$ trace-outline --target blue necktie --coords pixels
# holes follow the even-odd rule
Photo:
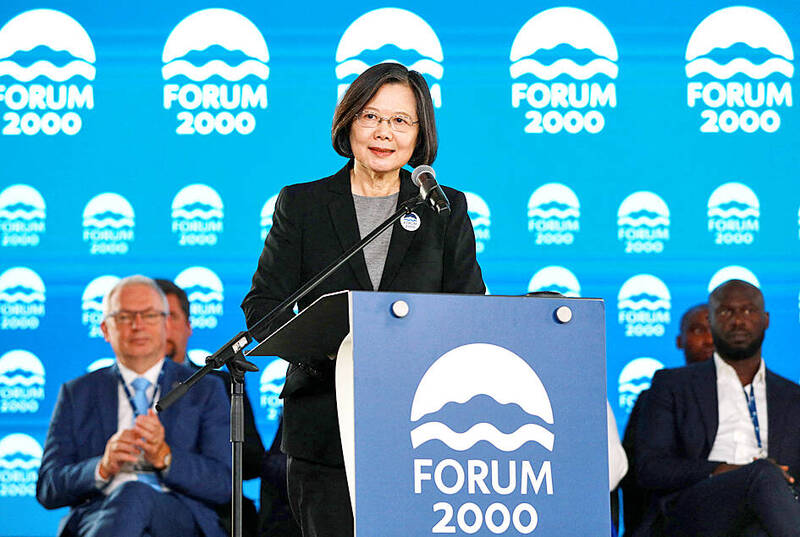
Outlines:
[[[146,391],[151,384],[145,377],[138,377],[132,381],[132,386],[134,389],[133,401],[134,411],[134,417],[148,413],[149,406]]]
[[[131,382],[134,389],[134,393],[132,398],[134,409],[134,421],[136,416],[147,414],[149,407],[146,391],[151,384],[145,377],[138,377]],[[157,490],[162,490],[157,477],[153,473],[147,472],[137,472],[137,479],[149,485]]]

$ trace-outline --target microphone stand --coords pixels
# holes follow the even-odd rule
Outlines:
[[[244,440],[244,374],[249,371],[254,373],[259,368],[245,359],[244,350],[254,339],[251,333],[261,326],[268,327],[295,304],[383,232],[404,216],[411,213],[416,207],[426,203],[426,199],[419,195],[401,203],[399,209],[384,222],[259,320],[249,331],[241,331],[206,359],[206,365],[197,371],[184,382],[179,382],[173,389],[157,402],[156,407],[159,413],[167,409],[188,391],[191,387],[212,370],[227,365],[231,375],[231,412],[230,439],[232,446],[232,537],[242,537],[242,451]],[[299,364],[314,373],[316,371],[306,364]]]

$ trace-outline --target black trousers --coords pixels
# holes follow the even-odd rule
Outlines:
[[[739,469],[705,479],[683,491],[668,504],[665,513],[667,518],[665,534],[670,536],[691,537],[739,536],[800,537],[800,503],[795,499],[794,490],[786,481],[780,469],[767,460],[758,460]]]
[[[289,503],[294,516],[300,526],[303,537],[352,537],[354,532],[354,524],[349,492],[344,468],[331,467],[288,456],[287,461],[287,476]]]

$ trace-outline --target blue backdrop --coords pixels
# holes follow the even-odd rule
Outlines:
[[[762,0],[746,8],[722,2],[582,2],[570,8],[551,3],[505,2],[489,9],[411,1],[400,4],[222,1],[210,6],[193,1],[123,3],[54,1],[43,4],[6,0],[0,6],[0,521],[2,535],[51,535],[62,512],[44,513],[32,497],[42,444],[59,386],[112,353],[98,332],[100,298],[116,278],[133,273],[173,278],[190,293],[194,327],[190,348],[212,350],[245,325],[238,305],[247,290],[280,186],[330,175],[345,163],[330,147],[329,130],[337,95],[367,66],[391,58],[424,72],[437,105],[441,155],[434,164],[441,182],[468,192],[483,273],[491,294],[518,294],[537,288],[606,299],[609,398],[622,428],[632,403],[657,368],[683,362],[673,343],[683,310],[704,300],[711,285],[733,276],[759,282],[772,316],[764,352],[770,368],[796,381],[800,373],[790,345],[798,326],[800,196],[795,185],[798,168],[798,114],[793,104],[794,40],[800,33],[800,10],[792,3]],[[249,379],[248,390],[266,443],[272,439],[285,366],[261,361],[262,372]]]

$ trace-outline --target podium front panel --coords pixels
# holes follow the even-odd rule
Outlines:
[[[486,535],[610,536],[605,375],[604,306],[600,300],[353,292],[351,300],[355,433],[355,512],[357,536]],[[390,306],[400,299],[410,306],[406,317],[393,316]]]

